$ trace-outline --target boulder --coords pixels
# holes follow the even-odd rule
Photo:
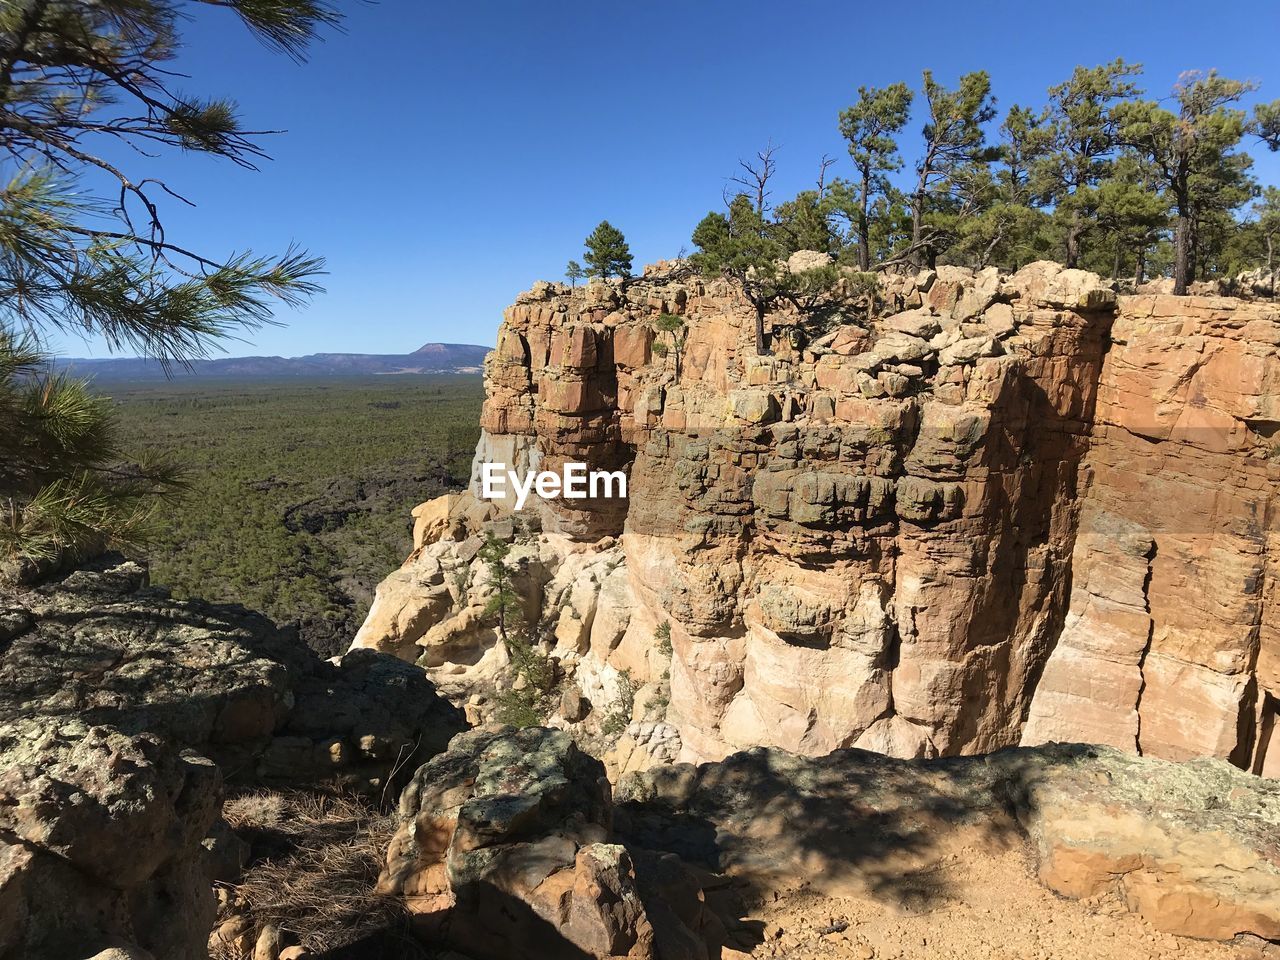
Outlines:
[[[610,790],[601,763],[579,752],[566,732],[535,728],[516,730],[491,725],[457,736],[446,752],[420,769],[400,800],[400,826],[390,846],[378,890],[401,899],[415,919],[415,926],[436,944],[450,946],[476,959],[549,957],[709,960],[717,955],[726,932],[708,904],[698,870],[687,867],[678,856],[620,842],[613,832]]]
[[[976,337],[968,339],[962,339],[939,351],[938,360],[941,365],[947,366],[973,363],[978,358],[992,355],[996,349],[994,341],[991,337]]]
[[[460,497],[456,494],[446,494],[416,506],[411,513],[414,520],[413,535],[413,547],[416,551],[439,540],[449,532],[452,521],[452,512],[458,504]]]
[[[461,715],[438,695],[421,670],[388,655],[368,650],[351,651],[335,663],[325,661],[263,616],[238,608],[169,598],[163,591],[147,587],[146,569],[136,563],[108,557],[58,582],[8,595],[4,600],[20,626],[0,652],[0,723],[22,719],[74,717],[90,725],[109,725],[127,734],[152,733],[209,757],[242,782],[331,785],[380,793],[393,767],[407,775],[414,765],[442,748],[462,726]]]
[[[1114,750],[1080,752],[1068,762],[1029,771],[1022,776],[1023,820],[1028,827],[1039,861],[1039,877],[1054,893],[1073,898],[1086,898],[1117,891],[1128,908],[1164,932],[1205,939],[1231,940],[1242,934],[1280,941],[1280,807],[1280,785],[1249,776],[1219,760],[1198,760],[1183,764],[1137,758]]]
[[[834,262],[829,254],[823,252],[810,250],[800,250],[790,255],[787,261],[787,268],[790,273],[803,273],[815,269],[828,266]]]
[[[611,801],[603,765],[579,751],[565,731],[484,727],[457,736],[447,752],[420,768],[402,795],[399,810],[401,825],[392,842],[378,888],[381,893],[403,897],[406,906],[444,941],[477,958],[568,956],[653,958],[653,930],[637,890],[634,865],[626,849],[611,842]]]
[[[73,717],[50,720],[13,720],[0,724],[0,956],[39,960],[62,960],[93,955],[203,960],[216,908],[202,840],[219,817],[223,784],[217,767],[198,756],[179,753],[154,734],[128,734],[107,725],[91,726]]]
[[[1113,309],[1118,301],[1114,289],[1095,274],[1077,269],[1069,269],[1050,261],[1036,261],[1022,268],[1008,279],[1007,286],[1025,301],[1046,307],[1093,311]]]
[[[925,309],[915,309],[896,314],[887,318],[881,322],[884,328],[913,337],[927,340],[937,334],[941,329],[938,318]]]

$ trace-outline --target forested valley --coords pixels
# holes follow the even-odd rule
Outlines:
[[[153,581],[180,595],[241,604],[298,627],[303,640],[326,655],[344,650],[367,611],[376,583],[405,558],[411,543],[410,510],[419,502],[465,485],[476,440],[483,389],[480,377],[459,375],[242,382],[178,380],[167,384],[102,384],[98,389],[113,398],[123,434],[136,458],[180,455],[186,470],[184,495],[157,510],[152,541],[146,548]]]

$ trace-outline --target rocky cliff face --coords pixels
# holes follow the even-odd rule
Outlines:
[[[1025,733],[1026,741],[1087,740],[1174,759],[1214,755],[1270,776],[1280,776],[1280,734],[1276,722],[1280,694],[1280,378],[1280,306],[1224,298],[1155,296],[1123,299],[1116,317],[1099,390],[1096,418],[1081,480],[1080,517],[1072,561],[1072,594],[1064,627],[1037,690]]]
[[[485,530],[518,535],[511,561],[529,620],[554,649],[569,686],[594,708],[563,711],[565,725],[608,715],[639,685],[632,720],[611,762],[623,770],[674,757],[704,761],[758,743],[814,755],[853,745],[904,758],[983,752],[1027,740],[1097,740],[1165,757],[1216,756],[1265,772],[1280,686],[1275,598],[1276,513],[1280,308],[1220,298],[1119,297],[1095,276],[1038,262],[1009,277],[948,268],[884,281],[882,316],[805,343],[786,312],[771,316],[776,355],[754,356],[750,310],[727,284],[658,271],[622,287],[597,283],[576,291],[541,283],[510,307],[486,369],[488,393],[477,460],[526,469],[576,462],[629,472],[629,499],[533,500],[516,524],[505,518],[511,504],[482,503],[473,495],[420,507],[417,551],[384,585],[356,642],[424,662],[438,679],[488,677],[505,656],[483,614],[490,588],[476,556]],[[683,342],[654,329],[663,312],[685,320]]]

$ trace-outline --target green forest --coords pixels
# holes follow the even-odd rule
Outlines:
[[[724,194],[726,211],[709,213],[693,231],[695,267],[740,280],[749,296],[797,301],[823,293],[819,274],[792,291],[773,265],[797,250],[819,250],[860,271],[951,264],[1011,269],[1045,258],[1114,278],[1172,277],[1175,293],[1184,293],[1193,281],[1275,269],[1280,235],[1280,188],[1257,181],[1250,151],[1280,149],[1280,100],[1246,105],[1260,85],[1211,72],[1185,72],[1169,90],[1147,89],[1140,66],[1119,59],[1096,67],[1079,66],[1038,104],[1002,106],[986,71],[970,72],[948,87],[926,69],[917,89],[901,81],[881,88],[863,86],[837,120],[848,156],[813,158],[814,186],[788,199],[774,195],[780,151],[771,143],[739,165]]]
[[[239,603],[266,612],[282,624],[296,624],[307,643],[328,654],[345,649],[368,608],[376,583],[403,561],[411,546],[411,509],[420,502],[466,484],[476,442],[483,389],[479,376],[409,376],[238,382],[176,380],[165,384],[104,384],[98,389],[109,394],[132,458],[179,457],[187,471],[184,495],[159,505],[152,542],[145,547],[154,583],[169,587],[176,595]]]

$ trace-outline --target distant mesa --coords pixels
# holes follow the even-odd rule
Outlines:
[[[347,376],[444,373],[481,373],[484,357],[492,348],[474,344],[428,343],[407,354],[320,353],[291,358],[275,356],[231,357],[195,361],[190,368],[172,367],[167,373],[173,377],[248,378]],[[147,359],[114,357],[110,358],[65,358],[58,361],[59,369],[101,380],[148,380],[166,378],[166,371],[157,361]]]

